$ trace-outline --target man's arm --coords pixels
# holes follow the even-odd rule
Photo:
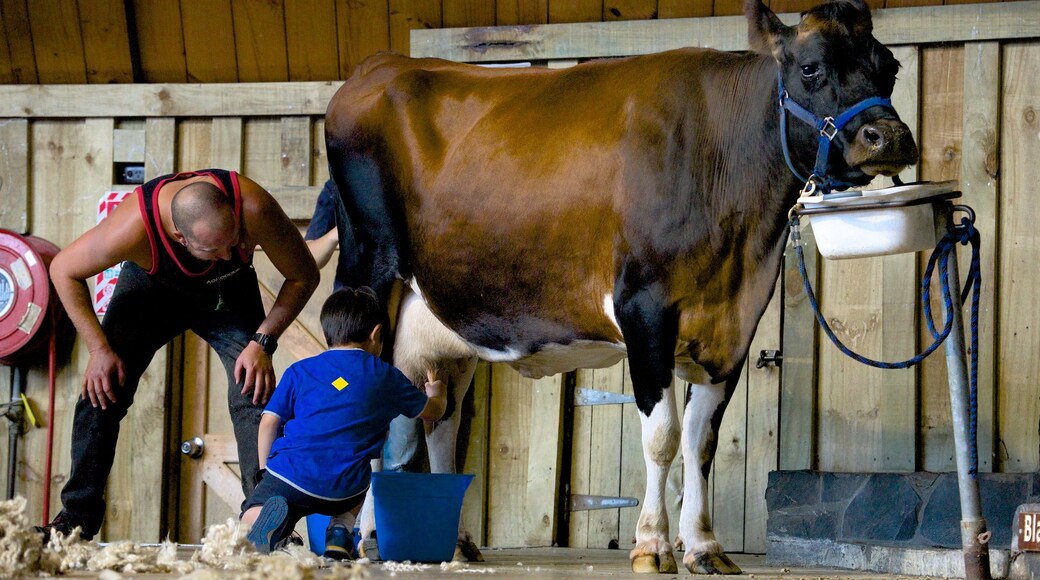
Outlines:
[[[49,267],[50,277],[60,299],[79,335],[85,343],[90,354],[82,386],[82,395],[90,399],[93,406],[107,408],[107,403],[116,401],[115,386],[121,386],[125,378],[123,363],[112,349],[95,314],[86,280],[109,267],[128,259],[149,268],[151,257],[149,244],[138,206],[138,196],[132,195],[119,205],[113,213],[96,226],[75,240],[55,256]]]
[[[239,175],[245,224],[249,243],[258,244],[285,279],[270,312],[255,331],[278,338],[303,309],[319,282],[319,271],[301,235],[272,196],[252,180]],[[252,390],[254,404],[266,403],[275,387],[275,377],[270,358],[256,342],[250,342],[239,356],[235,366],[235,380],[243,384],[242,395]]]
[[[339,244],[338,229],[334,228],[317,239],[305,241],[319,269],[324,268],[328,263]]]

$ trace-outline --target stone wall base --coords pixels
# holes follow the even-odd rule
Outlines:
[[[769,538],[767,545],[767,563],[771,566],[814,567],[826,567],[877,572],[895,575],[907,575],[964,578],[964,560],[961,550],[890,547],[845,543],[827,540],[809,540],[790,538]],[[989,549],[991,574],[992,578],[1004,578],[1008,575],[1009,551]]]

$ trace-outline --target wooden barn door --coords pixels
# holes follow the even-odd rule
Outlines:
[[[243,496],[239,476],[237,450],[227,406],[227,384],[225,371],[218,357],[206,343],[193,333],[187,333],[183,341],[183,370],[179,430],[173,429],[174,436],[196,455],[178,455],[180,482],[178,499],[171,504],[180,542],[196,542],[204,535],[205,527],[238,515]],[[286,212],[303,226],[311,213],[318,187],[310,187],[312,180],[323,184],[327,176],[322,135],[322,122],[300,117],[242,119],[234,117],[180,121],[178,133],[180,155],[177,166],[181,170],[209,167],[221,167],[240,171],[270,190]],[[321,303],[331,293],[336,258],[323,270],[321,283],[304,310],[282,336],[273,360],[278,377],[294,361],[323,352],[324,346],[319,319]],[[265,311],[269,311],[284,279],[261,250],[257,250],[254,261]],[[201,440],[201,452],[192,445]]]

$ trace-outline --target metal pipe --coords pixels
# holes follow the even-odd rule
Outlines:
[[[21,425],[20,414],[16,414],[17,420],[12,420],[9,425],[8,448],[9,446],[7,473],[7,500],[13,499],[15,494],[18,440],[21,434]],[[11,403],[21,405],[21,400],[23,373],[18,365],[12,365],[10,374],[11,380]]]
[[[987,543],[989,536],[986,532],[986,522],[982,514],[978,482],[970,473],[969,440],[969,387],[964,343],[963,322],[961,307],[961,289],[956,256],[952,256],[948,263],[949,284],[948,291],[953,304],[953,327],[945,343],[945,348],[953,424],[961,515],[961,534],[966,578],[987,580],[991,578]],[[952,226],[952,215],[946,210],[943,221],[948,232]]]
[[[45,475],[43,489],[42,525],[46,526],[50,521],[50,506],[52,483],[52,477],[54,425],[55,407],[57,339],[57,310],[52,310],[49,317],[51,326],[50,330],[48,356],[48,400]]]

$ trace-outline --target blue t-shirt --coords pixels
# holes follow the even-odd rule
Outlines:
[[[400,414],[413,419],[421,413],[428,399],[396,368],[360,349],[331,349],[319,355],[298,361],[287,369],[264,411],[280,418],[283,424],[283,435],[274,441],[267,463],[267,471],[309,495],[330,500],[346,499],[364,491],[369,485],[371,475],[370,460],[380,457],[390,422]]]

